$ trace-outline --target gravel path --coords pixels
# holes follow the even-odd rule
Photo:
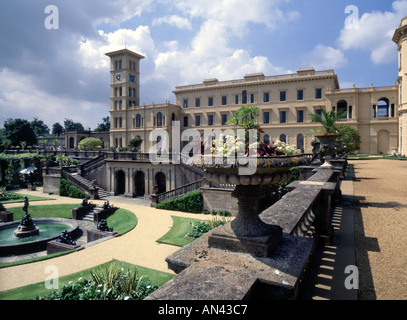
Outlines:
[[[407,161],[381,160],[349,161],[354,167],[356,178],[354,182],[355,210],[355,245],[357,264],[359,268],[359,299],[396,300],[407,300]]]

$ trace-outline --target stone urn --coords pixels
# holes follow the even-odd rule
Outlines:
[[[250,253],[256,256],[265,257],[269,257],[277,247],[282,237],[282,230],[280,226],[266,224],[260,219],[258,206],[260,198],[264,197],[263,186],[268,185],[276,185],[282,182],[289,180],[292,176],[290,168],[297,166],[309,164],[309,159],[305,156],[278,156],[274,157],[261,157],[255,158],[254,163],[255,167],[252,174],[242,175],[240,170],[239,165],[229,165],[225,159],[215,164],[204,164],[205,172],[205,178],[209,181],[216,183],[236,185],[231,195],[238,199],[238,212],[236,218],[230,223],[215,229],[209,237],[208,242],[210,247],[240,252]]]
[[[315,137],[319,139],[320,142],[319,153],[323,156],[324,162],[320,167],[323,168],[330,168],[330,169],[334,167],[330,161],[337,150],[337,139],[341,136],[337,134],[327,133],[323,133],[325,134],[316,134]]]

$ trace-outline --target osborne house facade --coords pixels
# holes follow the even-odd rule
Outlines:
[[[183,147],[188,141],[180,142],[180,136],[173,132],[176,128],[181,133],[188,129],[194,129],[199,131],[231,128],[238,129],[225,123],[232,118],[234,112],[244,105],[253,105],[259,107],[260,113],[256,120],[264,132],[260,137],[262,141],[269,142],[279,140],[295,146],[299,152],[311,153],[314,136],[306,134],[318,126],[310,121],[309,113],[319,113],[323,109],[328,110],[345,111],[345,115],[339,122],[357,128],[361,137],[360,154],[407,154],[407,59],[407,16],[394,33],[393,40],[397,45],[399,61],[399,74],[395,76],[395,82],[389,86],[360,88],[355,85],[351,88],[340,88],[338,78],[333,70],[316,70],[311,67],[297,69],[297,73],[280,75],[265,75],[261,73],[245,74],[243,78],[220,82],[217,78],[205,79],[202,83],[174,87],[175,103],[166,102],[159,104],[140,104],[140,63],[144,56],[126,49],[105,53],[110,59],[110,116],[111,124],[109,145],[114,148],[126,147],[133,138],[138,137],[142,138],[141,153],[148,153],[162,137],[151,134],[156,128],[166,132],[170,147],[176,142]],[[131,161],[116,161],[111,159],[106,161],[106,174],[102,185],[112,192],[134,196],[154,193],[157,185],[161,185],[159,192],[172,189],[189,182],[180,171],[179,166],[170,164],[157,166],[151,164]],[[178,123],[179,127],[173,127],[173,123]]]

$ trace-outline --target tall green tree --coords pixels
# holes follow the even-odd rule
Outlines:
[[[48,135],[50,133],[50,129],[49,128],[44,122],[45,121],[39,120],[39,119],[35,117],[31,123],[31,125],[37,137],[42,136]]]
[[[71,119],[65,118],[64,121],[64,127],[66,132],[70,131],[74,131],[76,130],[81,131],[85,131],[85,130],[82,124],[78,122],[75,122]]]
[[[64,127],[58,122],[57,122],[53,124],[52,129],[52,135],[59,136],[64,132]]]
[[[102,123],[99,123],[95,130],[96,131],[100,132],[101,131],[109,131],[110,129],[110,117],[108,116],[103,118],[102,119]]]
[[[11,145],[16,146],[20,146],[22,142],[25,142],[27,146],[32,146],[37,144],[37,137],[29,121],[22,119],[7,119],[4,124],[3,139],[8,139],[11,143]]]

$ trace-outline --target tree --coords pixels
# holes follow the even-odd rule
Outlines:
[[[339,139],[344,140],[345,144],[345,152],[352,152],[356,151],[360,149],[361,139],[360,134],[358,130],[348,125],[339,125],[337,128],[340,135]]]
[[[131,150],[131,151],[138,152],[140,149],[141,144],[143,140],[138,136],[130,140],[130,141],[128,145]]]
[[[4,130],[3,135],[4,139],[7,139],[11,141],[11,145],[18,146],[24,141],[28,146],[34,146],[37,142],[37,137],[31,125],[27,120],[21,119],[7,119],[4,124]]]
[[[43,121],[38,119],[39,118],[35,118],[33,119],[35,120],[31,121],[31,125],[37,137],[42,136],[48,135],[50,133],[50,129],[49,128]]]
[[[101,131],[109,131],[110,129],[110,117],[108,116],[103,118],[102,119],[103,123],[99,123],[95,130],[96,131],[100,132]]]
[[[94,151],[102,149],[102,146],[103,144],[101,140],[96,138],[90,137],[84,139],[79,143],[78,148],[81,150]]]
[[[57,122],[53,124],[52,131],[52,135],[58,136],[59,137],[64,131],[64,127],[58,122]]]
[[[66,132],[70,131],[74,131],[76,130],[81,131],[85,131],[85,130],[82,124],[78,122],[74,122],[72,121],[74,120],[65,118],[64,121],[64,127]]]
[[[340,112],[338,113],[334,111],[327,111],[323,109],[321,109],[322,114],[321,115],[314,113],[310,113],[309,115],[311,118],[311,122],[314,123],[318,123],[322,125],[322,128],[319,128],[315,130],[310,130],[314,132],[316,132],[330,134],[337,134],[338,132],[337,128],[336,123],[339,120],[346,114],[346,111]]]

